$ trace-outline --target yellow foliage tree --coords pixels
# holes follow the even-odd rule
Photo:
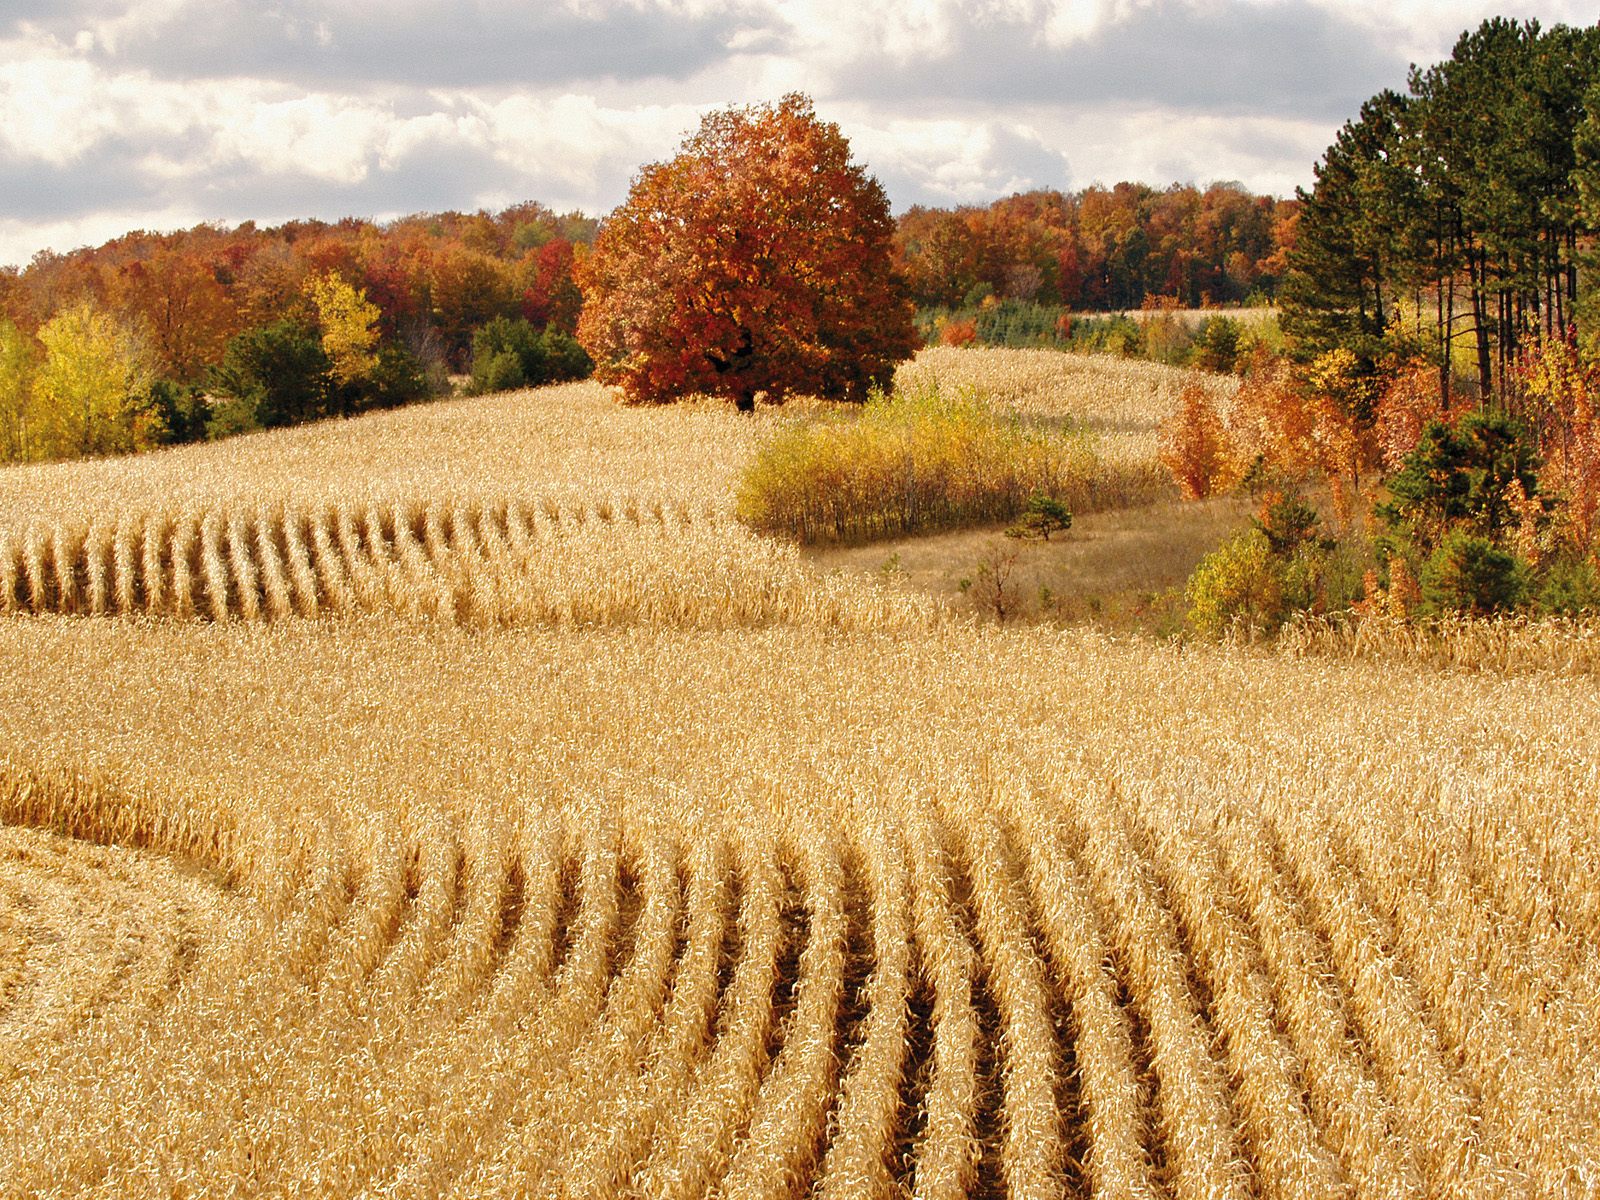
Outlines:
[[[379,338],[378,322],[381,314],[379,308],[366,298],[365,289],[358,289],[334,272],[308,280],[305,291],[316,309],[322,347],[331,364],[334,377],[341,384],[352,384],[368,376],[376,364],[376,348]]]
[[[36,439],[32,431],[31,387],[35,364],[33,350],[28,338],[11,321],[0,321],[0,461],[22,461],[32,457],[32,446]]]
[[[160,416],[150,405],[149,389],[155,377],[153,357],[144,336],[86,298],[58,313],[38,331],[45,355],[32,384],[32,411],[39,431],[34,456],[50,458],[126,453],[157,445],[165,429]]]

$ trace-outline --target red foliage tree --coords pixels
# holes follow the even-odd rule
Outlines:
[[[909,356],[917,344],[910,302],[892,260],[893,223],[882,187],[850,159],[849,145],[835,124],[819,121],[808,98],[793,93],[775,104],[711,113],[674,159],[643,168],[623,205],[603,224],[593,252],[578,268],[585,303],[578,336],[596,363],[596,375],[635,402],[665,402],[695,392],[731,398],[740,410],[751,410],[760,392],[775,402],[794,392],[859,401],[873,384],[887,383],[897,362]]]
[[[208,366],[220,360],[229,337],[238,331],[239,319],[235,304],[218,279],[216,267],[193,252],[162,248],[147,258],[125,264],[114,277],[111,292],[113,307],[136,320],[150,334],[158,371],[167,378],[188,383],[198,379]]]
[[[1180,395],[1178,407],[1164,427],[1161,460],[1172,473],[1185,499],[1198,500],[1223,491],[1229,482],[1229,450],[1222,421],[1204,388],[1190,384]]]
[[[522,293],[522,313],[531,323],[542,328],[551,328],[569,334],[574,332],[582,305],[582,296],[574,279],[575,247],[567,239],[557,236],[546,242],[536,250],[530,250],[524,260],[524,270],[527,283]]]

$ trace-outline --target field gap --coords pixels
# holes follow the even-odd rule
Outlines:
[[[713,1041],[725,1031],[729,1015],[727,1011],[728,991],[744,946],[744,939],[738,916],[745,901],[748,885],[742,872],[730,866],[724,869],[727,887],[725,910],[728,916],[724,921],[717,959],[711,1022],[708,1041]],[[674,989],[679,985],[675,976]]]
[[[645,903],[643,874],[639,863],[627,852],[618,855],[616,876],[613,882],[617,889],[615,933],[610,942],[609,990],[613,990],[619,976],[631,961],[638,948],[639,926]]]
[[[677,976],[689,948],[691,867],[686,855],[674,847],[668,885],[674,890],[675,901],[671,927],[671,948],[669,954],[669,966],[663,976],[661,989],[653,998],[656,1019],[660,1021],[672,992],[673,982]],[[638,1069],[643,1069],[645,1065],[642,1057]]]
[[[818,1159],[819,1166],[835,1134],[839,1105],[843,1095],[842,1083],[851,1073],[862,1050],[863,1024],[870,1010],[866,988],[875,966],[875,954],[872,906],[873,896],[863,876],[862,868],[853,849],[841,855],[841,894],[846,923],[844,949],[843,985],[835,1022],[834,1050],[840,1067],[839,1078],[829,1102],[825,1127],[826,1135],[822,1153]]]
[[[811,931],[809,913],[804,902],[804,894],[795,882],[792,863],[783,862],[780,867],[781,880],[779,917],[782,934],[773,981],[773,998],[766,1036],[765,1057],[769,1064],[775,1060],[788,1033],[792,1015],[797,1005],[800,979],[799,962]]]
[[[935,1041],[934,990],[930,964],[925,961],[924,947],[913,936],[910,987],[907,999],[907,1029],[905,1058],[901,1080],[900,1105],[901,1118],[897,1127],[890,1167],[898,1186],[909,1196],[915,1183],[915,1149],[926,1121],[925,1104],[934,1069],[933,1054]]]
[[[1003,1025],[992,991],[991,967],[977,933],[971,882],[965,862],[952,861],[950,896],[951,914],[957,935],[972,947],[975,970],[970,994],[978,1027],[975,1077],[974,1135],[982,1149],[971,1194],[972,1200],[1005,1200],[1008,1194],[1001,1156],[1005,1123],[1001,1071],[1001,1040]]]
[[[580,907],[581,858],[563,853],[558,873],[556,892],[556,909],[552,926],[552,944],[549,962],[549,972],[552,977],[563,967],[571,951],[574,939],[573,929]]]
[[[527,881],[520,857],[514,856],[502,880],[498,917],[492,933],[487,972],[492,975],[497,972],[521,923],[526,903]]]

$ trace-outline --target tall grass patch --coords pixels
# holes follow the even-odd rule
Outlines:
[[[976,389],[947,387],[932,378],[891,393],[876,393],[859,412],[834,412],[786,426],[762,443],[738,485],[735,507],[741,519],[760,532],[791,537],[803,543],[865,541],[966,524],[1011,519],[1035,496],[1046,496],[1073,509],[1093,507],[1099,466],[1090,435],[1061,421],[1030,421],[987,400]]]

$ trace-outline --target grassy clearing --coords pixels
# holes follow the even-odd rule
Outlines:
[[[868,574],[912,594],[930,595],[959,611],[992,620],[997,599],[1010,619],[1039,620],[1062,624],[1088,622],[1109,630],[1167,635],[1177,631],[1185,613],[1184,585],[1202,558],[1224,539],[1248,525],[1252,506],[1245,500],[1231,498],[1192,503],[1170,500],[1076,517],[1070,530],[1047,541],[1020,542],[1005,535],[1003,527],[992,526],[851,546],[824,545],[807,548],[804,556],[820,570]],[[994,592],[996,566],[1006,568],[1002,596]]]

